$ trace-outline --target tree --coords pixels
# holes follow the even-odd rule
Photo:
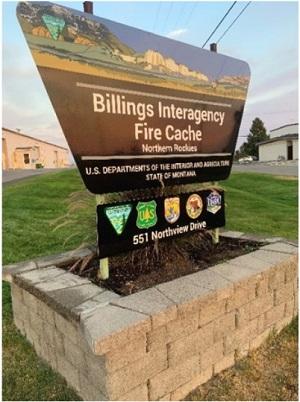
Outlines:
[[[250,129],[250,133],[249,133],[247,138],[247,142],[243,143],[241,147],[240,146],[239,154],[245,156],[245,155],[249,155],[258,157],[258,143],[269,139],[269,135],[267,135],[266,129],[263,122],[260,118],[256,117],[253,121]]]

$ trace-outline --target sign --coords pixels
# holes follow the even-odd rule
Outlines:
[[[99,247],[99,258],[105,258],[123,252],[139,248],[149,244],[157,240],[164,240],[175,237],[202,230],[225,226],[225,215],[224,190],[209,189],[195,192],[196,193],[185,193],[175,197],[170,196],[162,197],[140,201],[135,201],[120,204],[98,205],[97,210],[98,241]]]
[[[249,83],[250,75],[248,64],[243,61],[195,47],[98,17],[46,2],[20,2],[17,9],[17,15],[27,42],[86,187],[92,192],[97,194],[208,181],[223,180],[229,176]]]

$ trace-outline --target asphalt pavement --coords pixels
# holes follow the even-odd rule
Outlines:
[[[278,162],[252,162],[245,164],[234,163],[232,169],[233,172],[251,172],[269,174],[280,176],[293,176],[298,177],[298,161]]]
[[[269,174],[281,176],[294,176],[298,177],[298,161],[290,161],[286,162],[252,162],[245,164],[234,163],[232,169],[233,172],[251,172]],[[7,183],[19,181],[30,177],[44,174],[49,173],[53,173],[65,170],[62,168],[58,169],[41,169],[23,170],[19,169],[15,170],[2,170],[2,181],[3,185],[7,184]]]
[[[23,169],[9,170],[2,170],[2,181],[3,185],[7,184],[7,183],[19,181],[30,177],[44,174],[49,173],[53,173],[58,172],[64,170],[63,168],[55,169],[46,169],[42,168],[43,169],[29,169],[21,170]]]

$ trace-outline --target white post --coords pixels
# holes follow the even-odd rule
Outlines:
[[[100,259],[99,264],[99,269],[97,275],[98,279],[105,280],[107,280],[109,277],[109,259],[107,258],[102,258],[104,259]]]
[[[104,258],[99,260],[99,268],[97,274],[98,279],[105,280],[107,280],[109,277],[109,260],[108,258]],[[101,204],[101,197],[100,195],[96,195],[96,205],[99,206],[97,205]]]
[[[216,228],[212,230],[212,241],[214,245],[215,243],[215,245],[219,243],[219,228]],[[218,182],[212,182],[213,187],[218,185]]]

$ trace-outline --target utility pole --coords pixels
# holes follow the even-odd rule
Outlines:
[[[103,258],[105,259],[100,259],[99,264],[99,268],[97,276],[98,276],[98,279],[105,280],[109,278],[109,262],[108,258]],[[84,12],[86,13],[93,14],[93,2],[91,1],[84,1],[83,4]],[[96,204],[98,205],[101,201],[100,202],[100,197],[96,195]]]
[[[93,14],[93,2],[91,1],[84,1],[83,4],[83,8],[85,13]]]
[[[215,52],[217,52],[217,43],[211,43],[210,46],[210,51]]]

